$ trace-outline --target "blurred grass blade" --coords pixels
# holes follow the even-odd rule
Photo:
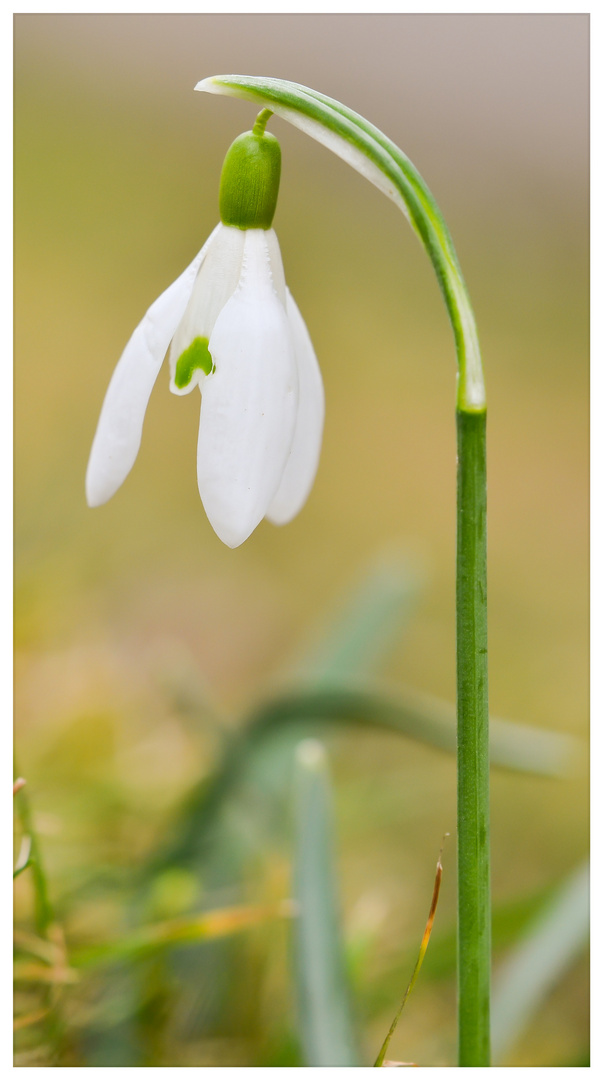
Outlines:
[[[302,688],[283,693],[259,707],[233,739],[213,775],[191,794],[175,841],[147,867],[147,874],[174,863],[183,866],[199,858],[224,802],[267,746],[290,727],[299,738],[321,734],[326,724],[352,724],[394,732],[452,754],[456,753],[456,726],[454,706],[410,689],[395,689],[363,680],[356,685],[347,678],[342,685]],[[564,776],[573,770],[579,757],[579,743],[571,737],[501,720],[491,720],[491,764],[543,776]]]
[[[13,933],[13,943],[16,950],[22,951],[39,958],[51,965],[55,965],[58,961],[57,948],[54,943],[44,938],[40,938],[34,935],[15,927]]]
[[[493,906],[492,934],[495,952],[499,955],[510,950],[525,933],[529,925],[557,891],[549,886]],[[407,972],[411,969],[416,956],[408,946],[389,958],[389,965],[380,967],[380,980],[367,980],[368,976],[364,976],[363,1015],[367,1021],[379,1020],[395,998]],[[437,950],[431,951],[429,966],[422,970],[421,978],[423,982],[439,982],[453,977],[456,969],[457,937],[456,925],[447,921],[446,925],[439,924]]]
[[[533,727],[519,722],[490,718],[490,754],[492,763],[500,767],[547,776],[562,778],[577,774],[586,759],[586,745],[576,738],[568,734]]]
[[[434,885],[430,909],[416,963],[410,980],[401,1003],[397,1011],[375,1062],[375,1067],[382,1067],[385,1063],[385,1056],[403,1010],[407,1000],[417,980],[429,942],[437,907],[443,870],[441,861],[443,848],[441,848],[438,858]]]
[[[32,961],[15,961],[13,969],[13,976],[15,983],[37,983],[53,985],[72,984],[78,981],[79,975],[74,969],[65,967],[51,967]]]
[[[281,918],[291,914],[291,905],[286,901],[277,904],[234,907],[205,912],[199,915],[169,920],[142,928],[129,936],[125,935],[117,941],[82,948],[72,953],[71,961],[75,967],[88,967],[146,955],[167,947],[226,937],[244,930],[273,918]]]
[[[13,872],[13,880],[31,865],[30,859],[32,843],[30,835],[24,835],[22,838],[19,852]]]
[[[28,1014],[15,1018],[13,1022],[13,1031],[18,1031],[37,1024],[46,1019],[49,1015],[50,1010],[47,1008],[40,1008]]]
[[[315,630],[313,643],[294,665],[294,677],[310,680],[314,684],[324,681],[343,679],[348,675],[369,674],[376,670],[393,645],[399,641],[401,632],[409,622],[421,581],[418,569],[402,558],[383,555],[368,570],[360,584],[348,595],[322,627]]]
[[[522,939],[498,970],[494,981],[492,1003],[492,1042],[494,1063],[498,1064],[510,1050],[528,1025],[549,993],[588,944],[589,928],[589,866],[585,864],[575,871],[531,923]]]
[[[33,817],[28,796],[25,787],[25,781],[20,777],[14,782],[13,791],[16,796],[16,806],[24,835],[29,836],[29,846],[27,866],[31,867],[34,890],[34,919],[36,930],[39,936],[45,937],[53,920],[53,911],[50,900],[48,887],[40,852],[39,840],[33,825]],[[18,776],[18,771],[15,766],[15,771]]]
[[[352,1066],[360,1064],[358,1059],[340,921],[333,838],[331,795],[324,750],[317,740],[306,740],[300,744],[296,756],[295,787],[295,850],[294,891],[297,913],[294,925],[295,949],[295,968],[300,1018],[300,1033],[306,1066]]]
[[[456,750],[456,727],[454,705],[406,688],[395,689],[363,680],[356,682],[348,680],[340,685],[331,685],[319,688],[302,688],[285,693],[259,707],[249,720],[238,739],[241,757],[245,759],[255,746],[287,724],[303,721],[310,723],[348,723],[392,731],[434,747],[454,754]],[[579,744],[572,737],[502,720],[493,720],[491,738],[492,764],[519,771],[550,776],[563,776],[568,774],[576,764]],[[234,743],[230,754],[236,753]]]

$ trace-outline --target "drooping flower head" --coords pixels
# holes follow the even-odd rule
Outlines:
[[[92,448],[86,479],[87,500],[92,507],[106,502],[126,478],[137,457],[148,400],[166,353],[169,349],[170,391],[180,396],[200,387],[201,405],[197,460],[198,487],[205,510],[217,535],[231,548],[240,545],[265,517],[276,524],[285,524],[299,512],[310,492],[318,465],[324,416],[324,395],[319,368],[306,326],[287,287],[277,238],[272,226],[280,178],[281,156],[278,141],[264,129],[270,112],[262,112],[253,129],[236,138],[225,158],[220,187],[220,222],[190,266],[151,306],[126,346],[109,385]]]

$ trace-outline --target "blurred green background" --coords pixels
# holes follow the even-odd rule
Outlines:
[[[332,155],[275,117],[271,124],[284,152],[276,225],[288,281],[309,328],[323,370],[327,407],[323,453],[315,487],[303,513],[283,530],[264,524],[234,553],[220,543],[205,518],[196,487],[197,396],[173,398],[163,370],[151,399],[137,465],[112,502],[92,512],[84,502],[84,474],[102,398],[124,344],[146,308],[192,258],[215,224],[221,159],[233,138],[254,122],[251,104],[192,93],[203,76],[229,72],[272,75],[311,85],[366,115],[406,151],[435,193],[452,233],[478,318],[488,388],[491,707],[493,714],[586,738],[588,696],[588,18],[584,16],[18,15],[15,20],[16,684],[18,766],[27,783],[58,920],[70,945],[115,937],[132,920],[133,877],[178,825],[181,803],[219,759],[221,739],[312,645],[331,614],[377,560],[399,561],[417,584],[412,617],[381,670],[393,682],[454,701],[455,362],[451,332],[429,263],[397,208]],[[157,963],[141,988],[132,965],[62,988],[60,1037],[34,1022],[18,1033],[18,1064],[299,1064],[287,932],[274,920],[233,939],[183,953],[181,966]],[[366,1061],[373,1059],[409,977],[426,917],[440,837],[455,827],[453,758],[389,735],[356,729],[329,738],[343,911]],[[521,910],[561,881],[588,853],[587,774],[561,781],[492,773],[493,896],[496,910]],[[425,968],[392,1046],[393,1057],[422,1064],[454,1064],[454,962],[445,962],[454,926],[455,850],[452,837],[445,851],[442,896]],[[584,956],[554,992],[508,1058],[513,1065],[576,1064],[588,1053],[588,981]],[[289,849],[266,838],[245,863],[244,882],[202,880],[202,907],[288,896]],[[186,910],[198,885],[176,872],[146,897],[145,919]],[[17,926],[31,930],[31,877],[17,880]],[[17,1010],[24,1017],[39,1007],[39,986],[19,983]],[[195,1009],[186,993],[187,964],[207,979]]]

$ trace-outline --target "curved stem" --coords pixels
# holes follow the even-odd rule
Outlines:
[[[268,121],[273,114],[271,110],[267,109],[262,109],[258,114],[252,130],[254,135],[263,136]]]
[[[436,273],[453,330],[458,365],[457,410],[458,481],[457,498],[457,699],[458,751],[457,756],[459,897],[458,912],[459,952],[459,1064],[489,1066],[489,1008],[490,952],[488,741],[486,601],[486,470],[485,437],[486,395],[475,318],[452,240],[439,207],[421,176],[407,157],[383,132],[344,105],[309,88],[278,79],[249,76],[212,76],[198,83],[195,89],[247,99],[287,120],[323,144],[361,173],[399,206],[422,243]]]
[[[481,411],[485,406],[485,388],[475,319],[454,246],[442,214],[432,194],[418,171],[402,150],[375,126],[339,102],[306,87],[282,80],[249,76],[211,76],[196,85],[197,90],[243,98],[272,111],[307,133],[342,158],[373,183],[399,206],[421,241],[431,261],[442,292],[454,333],[459,373],[457,406],[466,411]]]

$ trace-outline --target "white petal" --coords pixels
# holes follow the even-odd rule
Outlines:
[[[279,487],[266,515],[271,522],[277,525],[285,524],[296,516],[305,503],[313,485],[318,465],[322,441],[325,408],[323,384],[319,367],[307,328],[291,293],[287,290],[287,312],[292,332],[299,379],[299,397],[297,419],[292,447]]]
[[[297,407],[297,376],[291,332],[285,311],[275,292],[270,271],[268,247],[264,230],[246,230],[241,283],[217,319],[210,342],[210,350],[217,370],[203,382],[198,449],[198,476],[199,490],[208,518],[219,537],[230,547],[237,547],[249,536],[263,518],[278,488],[292,443]]]
[[[286,308],[286,286],[285,277],[280,249],[277,236],[273,228],[265,232],[265,237],[268,249],[272,281],[275,291],[283,306]]]
[[[204,380],[205,375],[199,368],[194,372],[189,383],[184,388],[177,388],[174,379],[177,361],[181,355],[198,336],[209,340],[219,313],[233,294],[240,279],[243,257],[245,233],[240,229],[220,224],[214,232],[203,263],[195,281],[194,287],[182,318],[175,332],[169,351],[170,375],[170,390],[177,395],[187,394]]]
[[[215,231],[190,265],[160,296],[149,309],[131,337],[115,369],[105,397],[92,447],[86,475],[86,493],[88,505],[92,507],[105,503],[122,484],[134,464],[140,445],[143,423],[148,401],[170,341],[186,307],[198,272]]]

